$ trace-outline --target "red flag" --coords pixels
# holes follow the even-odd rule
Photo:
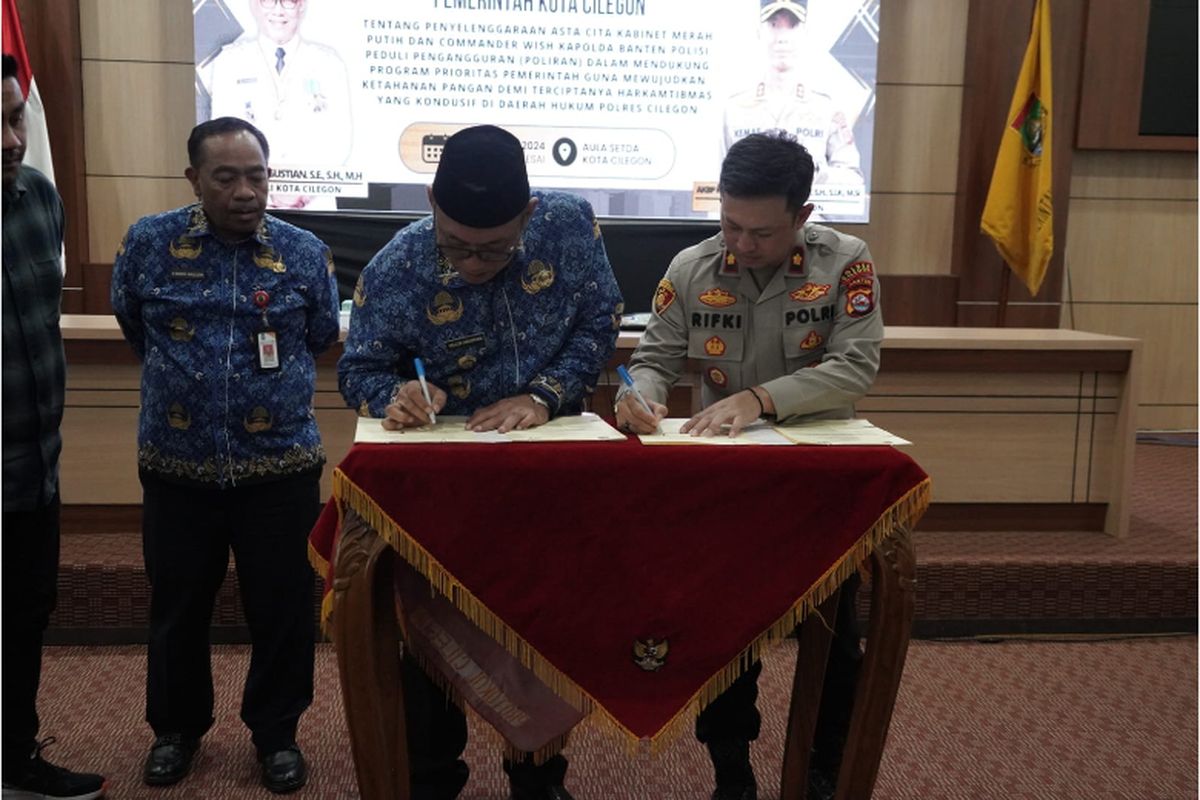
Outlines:
[[[24,163],[39,170],[53,182],[54,178],[48,132],[44,108],[30,64],[17,8],[16,0],[3,0],[2,29],[3,52],[14,56],[18,65],[18,81],[26,99],[26,152]]]

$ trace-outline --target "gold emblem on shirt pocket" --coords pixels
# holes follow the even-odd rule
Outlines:
[[[195,327],[190,325],[183,317],[176,317],[171,320],[169,324],[169,334],[172,341],[185,342],[191,341],[195,333]]]
[[[247,432],[254,433],[270,430],[273,426],[273,421],[272,416],[268,410],[261,406],[255,406],[245,417],[243,423],[244,427]]]
[[[170,405],[167,415],[170,427],[179,430],[189,430],[191,423],[190,413],[181,403],[175,402]]]
[[[706,359],[715,359],[738,362],[743,359],[744,339],[744,333],[740,330],[721,330],[718,336],[712,329],[693,328],[689,331],[688,354],[689,358]]]
[[[170,242],[169,247],[169,253],[173,258],[191,260],[198,258],[201,254],[202,250],[202,243],[188,236],[180,236]]]
[[[463,303],[448,292],[442,291],[435,295],[430,305],[427,306],[426,312],[428,320],[435,325],[441,325],[457,321],[463,314]]]
[[[268,269],[277,274],[286,272],[286,267],[278,253],[273,248],[264,245],[259,247],[254,256],[254,262],[258,267]]]

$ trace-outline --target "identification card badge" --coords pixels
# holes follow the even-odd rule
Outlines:
[[[257,333],[258,366],[260,370],[279,370],[280,364],[276,332],[269,330]]]

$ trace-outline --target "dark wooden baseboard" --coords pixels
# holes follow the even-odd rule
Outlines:
[[[933,503],[916,527],[920,531],[1103,531],[1107,505],[1102,503]]]
[[[919,531],[1103,531],[1107,506],[1101,503],[933,503],[918,525]],[[62,530],[64,534],[110,533],[136,533],[141,531],[141,505],[100,505],[62,505]]]

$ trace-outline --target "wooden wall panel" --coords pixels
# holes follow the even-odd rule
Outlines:
[[[124,177],[135,176],[173,176],[181,174],[186,165],[186,140],[194,124],[193,69],[190,65],[107,61],[88,61],[83,63],[84,88],[89,101],[85,106],[86,152],[89,175]]]
[[[881,274],[910,275],[948,275],[953,234],[955,195],[898,193],[894,194],[880,193],[872,195],[871,222],[865,225],[838,225],[839,229],[863,239],[867,242]]]
[[[1089,302],[1195,304],[1197,293],[1197,202],[1193,200],[1073,199],[1070,203],[1072,223],[1066,242],[1067,251],[1070,255],[1070,279],[1068,301]]]
[[[1098,199],[1131,198],[1169,200],[1197,199],[1197,174],[1198,162],[1196,153],[1130,151],[1124,152],[1091,150],[1076,152],[1070,191],[1070,197]]]
[[[1079,120],[1076,143],[1079,148],[1174,150],[1197,150],[1197,137],[1161,136],[1143,136],[1138,133],[1151,0],[1090,0],[1086,28],[1084,66],[1080,88]]]
[[[121,240],[130,225],[142,216],[181,206],[194,200],[190,184],[184,179],[182,163],[177,177],[168,178],[148,178],[92,176],[88,184],[88,206],[91,223],[89,227],[89,246],[92,259],[97,263],[111,263]],[[183,152],[183,141],[176,146]],[[186,163],[185,153],[182,162]]]
[[[961,111],[962,89],[958,86],[926,86],[885,85],[878,87],[872,192],[939,193],[953,195],[956,189],[957,151]]]
[[[880,33],[878,79],[880,83],[899,83],[962,86],[965,53],[968,4],[962,0],[885,0],[880,6]],[[937,31],[937,35],[930,35],[931,31]]]
[[[1174,305],[1115,303],[1088,303],[1074,305],[1075,327],[1082,330],[1139,338],[1144,342],[1141,354],[1139,397],[1141,404],[1190,404],[1194,409],[1197,399],[1197,310],[1194,293],[1190,303]]]
[[[86,60],[125,60],[193,64],[193,37],[191,4],[170,0],[79,0],[79,16],[82,33],[81,44],[82,57]]]

